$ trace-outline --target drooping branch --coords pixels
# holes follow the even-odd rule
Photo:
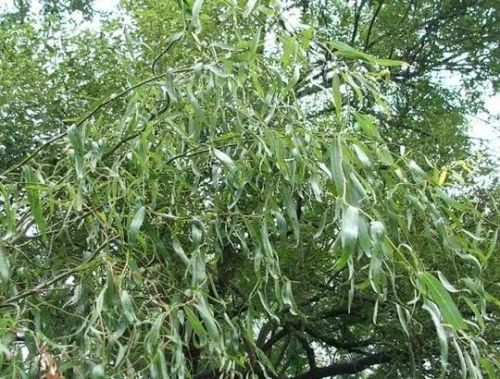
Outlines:
[[[319,379],[339,375],[356,374],[374,365],[388,363],[393,360],[393,355],[386,353],[375,353],[352,361],[332,364],[332,365],[312,369],[304,373],[298,375],[290,379]]]

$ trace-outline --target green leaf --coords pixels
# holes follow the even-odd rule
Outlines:
[[[367,136],[374,139],[380,139],[380,136],[372,116],[363,114],[358,112],[357,111],[354,115],[357,122],[361,127]]]
[[[43,211],[40,197],[41,197],[40,183],[39,182],[38,176],[32,168],[26,165],[23,169],[23,175],[25,183],[27,194],[28,199],[33,217],[43,240],[47,243],[46,226],[46,221],[43,214]]]
[[[339,76],[337,72],[334,72],[333,75],[332,84],[333,102],[335,109],[338,122],[341,123],[343,122],[342,117],[342,96],[340,90],[340,83]]]
[[[424,284],[427,289],[429,298],[437,304],[445,322],[449,324],[457,330],[462,330],[466,329],[466,325],[459,310],[448,292],[438,279],[431,274],[426,272],[420,272],[418,275],[419,280]]]
[[[284,280],[285,282],[283,287],[281,293],[283,304],[288,305],[290,313],[294,315],[298,315],[297,307],[295,303],[294,297],[292,291],[291,283],[289,279],[285,278]]]
[[[216,343],[220,342],[220,334],[218,326],[211,309],[207,303],[203,296],[199,296],[198,302],[194,304],[200,315],[203,320],[206,329],[212,341]]]
[[[446,332],[441,322],[439,315],[439,311],[436,306],[432,303],[428,303],[423,305],[423,309],[427,310],[430,314],[433,322],[435,326],[440,346],[440,355],[441,371],[440,378],[444,378],[446,372],[448,361],[448,341],[447,337]]]
[[[297,63],[294,67],[293,73],[285,90],[285,93],[287,93],[294,88],[298,81],[300,77],[300,67]]]
[[[261,292],[260,290],[257,292],[262,305],[269,316],[270,316],[274,319],[279,323],[280,321],[279,317],[272,311],[267,302],[264,296]]]
[[[259,27],[254,33],[254,37],[253,37],[250,51],[250,55],[251,57],[254,56],[257,51],[259,45],[261,32],[261,28]]]
[[[369,158],[365,152],[359,145],[355,144],[352,145],[352,146],[359,160],[365,168],[366,167],[371,167],[372,164]]]
[[[0,245],[0,278],[1,282],[5,283],[9,280],[10,274],[10,266],[4,251]]]
[[[188,321],[191,326],[196,334],[203,340],[205,340],[208,336],[207,332],[203,326],[201,322],[190,307],[186,305],[183,309],[186,315]]]
[[[493,236],[490,241],[490,244],[488,249],[487,254],[485,258],[485,262],[489,261],[489,260],[491,257],[497,246],[498,237],[499,233],[499,229],[496,229]]]
[[[174,234],[172,237],[172,244],[174,251],[180,258],[185,265],[188,266],[190,262],[189,259],[184,251],[184,250],[181,245],[179,240],[178,239]]]
[[[411,160],[408,164],[408,167],[413,177],[416,182],[421,182],[425,177],[425,173],[422,169],[415,161]]]
[[[443,286],[444,286],[447,291],[454,293],[459,292],[459,290],[457,289],[452,285],[441,271],[437,271],[438,276]]]
[[[355,207],[349,205],[345,210],[342,218],[341,237],[342,247],[353,247],[357,240],[359,231],[358,224],[359,226],[359,209]]]
[[[250,15],[254,8],[257,2],[257,0],[248,0],[246,5],[245,10],[243,14],[243,18],[247,18]]]
[[[132,301],[132,299],[129,294],[128,291],[124,290],[121,293],[120,298],[124,313],[129,322],[133,324],[137,321],[137,317],[135,313]]]
[[[160,332],[163,325],[166,314],[161,312],[155,319],[152,324],[151,328],[146,335],[144,339],[146,343],[146,349],[149,354],[153,354],[155,352],[158,345],[160,341]]]
[[[200,13],[204,0],[195,0],[195,1],[192,8],[192,21],[197,33],[201,32],[201,27],[200,18],[199,20]]]
[[[337,138],[334,143],[331,144],[329,148],[330,164],[330,171],[332,175],[332,178],[337,190],[338,194],[344,195],[344,189],[346,180],[343,169],[343,159],[342,148],[340,138]]]
[[[83,178],[84,166],[84,145],[82,131],[80,127],[72,126],[67,130],[67,135],[70,142],[72,146],[74,151],[75,163],[75,168],[78,178]]]
[[[369,55],[353,48],[345,43],[338,41],[329,41],[332,47],[337,50],[337,54],[347,58],[359,59],[364,60],[372,64],[376,64],[375,63],[374,59]]]
[[[280,213],[280,212],[276,211],[274,213],[276,221],[277,229],[279,234],[282,239],[285,239],[287,235],[287,225],[285,217]]]
[[[407,309],[402,308],[399,304],[396,304],[396,308],[399,320],[402,328],[405,333],[408,337],[410,336],[406,316],[405,314]],[[403,314],[403,309],[404,309],[405,313],[404,312]]]
[[[102,365],[98,364],[93,367],[91,373],[91,377],[92,379],[96,379],[105,378],[106,376],[105,370],[104,369]]]
[[[130,224],[129,231],[129,240],[131,243],[136,241],[137,236],[139,231],[142,226],[144,220],[145,214],[145,208],[146,207],[142,206],[136,212]]]
[[[297,213],[297,206],[292,196],[291,192],[287,191],[285,193],[285,199],[284,197],[286,211],[289,218],[290,219],[293,230],[294,236],[297,242],[300,240],[300,227],[298,218]]]
[[[376,64],[381,66],[388,67],[400,67],[406,65],[407,63],[403,61],[398,60],[384,59],[379,59],[375,58],[374,61]]]
[[[454,347],[456,351],[459,358],[461,368],[462,378],[462,379],[466,379],[467,377],[467,367],[463,353],[461,348],[457,341],[458,340],[454,337],[452,341]]]
[[[214,74],[219,77],[224,78],[230,77],[232,75],[227,74],[222,68],[214,64],[208,64],[204,67]]]
[[[214,148],[213,150],[214,154],[217,158],[218,159],[230,168],[234,168],[235,166],[235,164],[233,160],[225,153],[220,150]]]

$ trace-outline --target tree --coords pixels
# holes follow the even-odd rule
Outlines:
[[[275,8],[250,1],[242,8],[227,1],[186,2],[131,1],[127,8],[138,24],[126,44],[132,54],[118,70],[118,83],[104,83],[104,99],[26,157],[18,157],[1,171],[0,258],[1,368],[7,377],[26,377],[55,370],[67,378],[92,377],[224,377],[321,378],[348,374],[382,378],[389,371],[396,377],[446,376],[494,377],[499,369],[495,339],[498,327],[497,247],[498,213],[484,210],[475,202],[446,192],[469,167],[465,160],[449,161],[445,171],[414,149],[399,153],[381,125],[393,114],[383,93],[392,90],[386,68],[401,67],[403,62],[377,58],[307,27],[276,30],[275,54],[264,40],[281,18]],[[301,93],[314,75],[316,58],[323,53],[334,63],[325,108],[308,107]],[[103,71],[114,72],[115,54],[95,58]],[[94,82],[88,92],[101,94],[99,84]],[[56,94],[66,74],[54,83]],[[94,48],[106,51],[108,41]],[[51,115],[42,118],[49,129]],[[78,70],[67,73],[74,81]],[[495,205],[493,192],[488,206]]]
[[[468,123],[464,115],[473,115],[482,108],[485,92],[491,94],[498,90],[500,46],[498,40],[499,11],[497,1],[429,0],[395,1],[373,0],[336,1],[328,2],[315,0],[307,1],[298,0],[289,3],[291,8],[300,10],[305,23],[314,25],[319,33],[327,39],[335,39],[347,43],[360,50],[382,57],[404,60],[408,64],[407,69],[394,72],[394,81],[397,85],[394,95],[397,99],[392,105],[395,109],[395,117],[384,121],[384,125],[392,130],[391,134],[401,143],[412,147],[420,140],[419,149],[441,164],[446,164],[452,149],[454,158],[464,157],[469,154],[469,140],[466,135]],[[461,81],[461,86],[450,86],[450,77]]]

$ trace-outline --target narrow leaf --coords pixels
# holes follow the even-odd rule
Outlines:
[[[227,154],[219,150],[214,148],[213,150],[216,157],[227,166],[230,168],[236,167],[234,162]]]
[[[41,194],[39,182],[38,177],[35,172],[31,167],[27,166],[23,170],[23,174],[26,186],[27,195],[33,217],[40,233],[45,242],[47,242],[46,229],[46,221],[44,217],[43,212],[42,206],[40,198]]]
[[[435,326],[440,346],[440,353],[441,371],[440,378],[445,377],[448,360],[448,342],[445,330],[441,322],[439,315],[439,312],[434,303],[423,304],[423,309],[427,310],[430,314],[433,322]]]
[[[136,212],[130,224],[129,231],[129,240],[130,242],[134,242],[143,223],[145,215],[145,207],[140,207]]]
[[[344,174],[343,167],[343,160],[342,149],[340,139],[338,139],[329,147],[330,165],[330,169],[332,176],[333,181],[339,194],[344,195],[344,188],[346,179]]]
[[[254,8],[257,2],[257,0],[248,0],[246,5],[245,10],[243,14],[243,18],[247,18],[250,15]]]
[[[84,169],[84,148],[83,137],[81,132],[81,128],[76,127],[72,126],[67,130],[67,134],[69,141],[73,147],[75,160],[75,168],[78,178],[82,178]]]
[[[195,0],[195,1],[192,8],[192,16],[193,24],[195,27],[197,33],[201,32],[201,26],[199,18],[200,13],[203,3],[204,0]]]
[[[429,297],[437,304],[445,322],[449,323],[454,329],[461,330],[466,329],[466,325],[459,310],[448,292],[438,279],[429,273],[421,272],[418,277],[425,285],[427,289]]]
[[[183,249],[177,237],[173,236],[172,239],[172,244],[174,251],[180,258],[186,266],[188,266],[190,262],[189,259]]]
[[[343,247],[352,247],[355,243],[358,237],[359,229],[358,230],[359,220],[359,209],[352,206],[348,206],[343,215],[341,231],[341,241]]]
[[[130,323],[134,323],[138,320],[137,319],[132,302],[132,300],[128,292],[129,291],[123,290],[121,294],[120,298],[124,313],[126,317]]]
[[[203,339],[207,338],[208,334],[203,325],[194,312],[189,306],[185,306],[183,309],[186,315],[186,317],[189,323],[195,332],[199,337]]]
[[[337,117],[339,123],[342,123],[342,98],[340,90],[340,83],[339,76],[337,72],[334,72],[333,75],[332,85],[333,97],[333,101]]]
[[[10,266],[6,256],[5,253],[1,247],[0,248],[0,279],[3,283],[7,282],[10,276]]]

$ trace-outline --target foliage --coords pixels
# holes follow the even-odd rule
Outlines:
[[[426,158],[417,146],[403,150],[383,128],[384,120],[414,116],[396,111],[388,68],[396,78],[403,62],[378,58],[327,36],[320,27],[276,28],[273,52],[267,39],[280,21],[280,11],[264,2],[196,1],[136,1],[125,4],[136,25],[123,45],[105,38],[96,41],[91,33],[73,37],[60,48],[75,53],[72,67],[64,59],[52,79],[33,48],[43,42],[28,24],[1,30],[24,55],[6,61],[2,85],[22,92],[2,101],[18,109],[3,111],[2,120],[20,135],[27,142],[37,133],[49,134],[48,141],[24,157],[17,155],[1,167],[0,260],[0,368],[5,377],[30,377],[53,368],[68,378],[104,377],[203,378],[230,377],[317,378],[364,373],[368,377],[445,377],[495,378],[498,373],[498,244],[498,198],[493,191],[485,204],[450,196],[450,190],[470,168],[470,162],[449,150],[446,169]],[[309,106],[304,91],[309,91],[318,56],[327,55],[332,67],[327,90]],[[16,60],[35,73],[13,81]],[[42,112],[39,117],[28,114],[25,100],[35,97]],[[63,103],[68,112],[70,126],[60,125],[68,116],[54,113]],[[99,80],[93,67],[117,80]],[[430,109],[446,96],[440,91],[437,100],[421,109]],[[87,96],[104,100],[79,102]],[[77,118],[82,107],[91,110]]]
[[[473,115],[482,108],[485,92],[490,94],[498,90],[500,47],[498,39],[499,10],[497,1],[435,0],[361,0],[347,1],[297,0],[289,3],[291,9],[300,9],[306,22],[315,26],[320,34],[326,38],[340,40],[368,53],[383,57],[402,60],[408,63],[407,69],[393,72],[397,88],[393,95],[399,99],[394,104],[396,116],[390,120],[383,121],[386,127],[392,129],[401,143],[413,147],[416,141],[421,141],[420,146],[429,148],[424,152],[438,163],[445,163],[449,156],[449,150],[454,149],[453,155],[459,160],[468,154],[467,121],[463,115]],[[459,80],[459,86],[451,84]]]
[[[0,169],[4,170],[30,152],[34,141],[44,142],[67,127],[86,109],[90,108],[103,97],[117,91],[127,84],[127,67],[124,62],[124,56],[117,47],[121,41],[116,38],[106,38],[111,32],[104,30],[100,36],[88,30],[75,34],[76,22],[57,16],[50,17],[42,23],[22,23],[11,15],[0,21],[0,49],[2,58],[0,64],[0,102],[3,106],[0,112],[0,145],[2,157],[0,161]],[[109,29],[116,30],[111,23]],[[54,150],[47,154],[54,156]]]

